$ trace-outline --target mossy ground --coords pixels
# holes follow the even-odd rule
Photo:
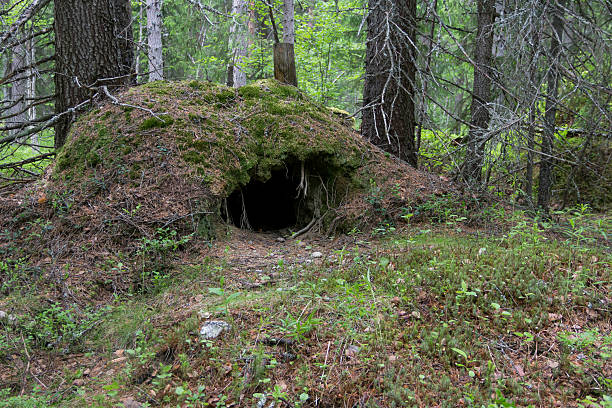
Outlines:
[[[16,326],[3,325],[0,337],[5,346],[0,357],[9,406],[81,406],[112,407],[136,401],[154,406],[255,406],[262,401],[295,406],[450,407],[605,406],[606,395],[612,394],[612,327],[610,253],[592,241],[610,225],[583,217],[562,235],[550,236],[552,228],[499,209],[488,209],[497,216],[490,225],[505,224],[505,231],[493,234],[487,229],[465,231],[465,222],[454,210],[445,215],[445,207],[438,207],[425,222],[400,230],[383,226],[371,234],[358,233],[330,240],[322,237],[279,244],[273,234],[259,234],[230,228],[228,238],[216,242],[209,256],[194,263],[179,265],[159,281],[149,274],[154,290],[144,294],[119,295],[104,307],[92,308],[70,301],[33,306],[36,289],[13,281],[9,293],[18,292],[32,314],[21,313]],[[201,324],[210,319],[229,321],[232,330],[216,340],[204,341],[197,336]],[[324,253],[321,259],[311,259],[313,250]],[[277,345],[269,338],[285,340]],[[120,263],[108,267],[122,269]]]
[[[360,140],[333,112],[312,103],[296,89],[267,80],[236,90],[204,82],[153,83],[130,90],[119,98],[124,106],[103,105],[77,121],[67,144],[43,182],[0,200],[0,310],[15,317],[0,319],[0,406],[118,406],[132,400],[155,406],[255,406],[261,401],[290,406],[575,406],[601,402],[610,391],[611,289],[608,216],[587,215],[585,210],[564,213],[554,222],[533,220],[493,201],[457,194],[437,177],[413,170]],[[221,223],[217,211],[221,199],[253,178],[263,180],[289,161],[304,161],[315,171],[327,170],[331,201],[327,227],[336,238],[315,234],[278,243],[278,235],[239,230]],[[197,331],[207,319],[226,319],[232,331],[217,341],[200,341]],[[290,339],[279,347],[266,337]],[[323,252],[323,258],[312,258],[313,251]]]

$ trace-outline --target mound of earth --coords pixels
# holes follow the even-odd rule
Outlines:
[[[294,232],[314,231],[328,234],[366,228],[399,220],[409,209],[428,197],[449,188],[439,177],[416,170],[398,161],[361,139],[341,112],[318,105],[294,87],[282,85],[272,80],[264,80],[237,90],[207,82],[156,82],[130,89],[118,96],[116,103],[107,103],[80,118],[73,126],[67,142],[41,183],[1,202],[6,216],[0,227],[11,232],[0,237],[0,251],[12,259],[26,258],[41,271],[71,271],[70,280],[87,275],[87,281],[113,291],[135,284],[134,270],[143,270],[145,258],[155,258],[153,268],[161,268],[164,245],[190,249],[205,248],[212,239],[223,234],[228,224],[256,231],[277,231],[286,236]],[[119,261],[124,268],[110,268]],[[158,251],[147,255],[147,247]]]

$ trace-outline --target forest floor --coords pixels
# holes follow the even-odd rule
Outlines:
[[[41,289],[8,275],[17,260],[4,260],[0,324],[0,407],[90,406],[271,407],[405,407],[524,407],[610,407],[612,392],[612,285],[609,244],[610,218],[567,212],[559,224],[537,222],[501,209],[491,210],[489,228],[466,227],[466,220],[440,209],[437,222],[410,224],[401,228],[383,224],[369,233],[356,232],[332,238],[313,235],[292,239],[273,233],[256,233],[228,227],[225,236],[212,243],[198,263],[176,251],[168,272],[143,275],[148,281],[144,292],[121,292],[106,288],[111,295],[85,307],[69,298],[74,291],[62,289],[64,300],[43,302],[33,292]],[[216,326],[227,328],[216,338],[205,339],[199,331],[211,321],[222,321]],[[124,265],[117,263],[112,270],[121,271]]]

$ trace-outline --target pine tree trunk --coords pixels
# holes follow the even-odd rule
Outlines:
[[[147,34],[148,46],[149,68],[149,82],[160,80],[163,80],[163,65],[162,42],[162,0],[147,0],[146,10],[147,18]]]
[[[538,207],[545,212],[549,211],[553,181],[554,147],[554,139],[556,120],[559,74],[559,70],[561,47],[561,43],[564,27],[564,22],[561,16],[561,11],[559,5],[555,3],[551,12],[552,16],[552,28],[550,48],[549,66],[547,78],[547,88],[544,112],[544,127],[542,137],[541,159],[540,164],[538,195]]]
[[[415,104],[414,100],[415,74],[415,59],[416,27],[415,23],[416,9],[416,0],[370,0],[367,21],[368,32],[367,34],[365,80],[363,100],[364,106],[361,132],[364,138],[412,165],[417,167],[417,158],[415,146]]]
[[[28,115],[26,98],[28,89],[28,77],[31,71],[20,72],[29,64],[28,51],[26,42],[21,42],[12,48],[8,65],[7,63],[6,76],[17,73],[14,79],[10,84],[7,90],[7,100],[9,107],[3,114],[9,117],[5,121],[6,126],[12,128],[8,132],[10,136],[21,132],[28,121]],[[25,33],[19,31],[20,35]]]
[[[247,5],[246,0],[232,0],[232,16],[233,20],[230,29],[230,50],[232,53],[232,57],[228,67],[228,86],[232,86],[236,88],[246,85],[246,69],[245,65],[248,48],[247,11]]]
[[[55,113],[60,114],[88,99],[96,92],[96,87],[106,84],[112,92],[114,88],[134,83],[134,65],[131,22],[131,5],[129,0],[90,0],[86,2],[79,0],[54,0],[54,21],[56,53],[55,57],[56,65],[55,83],[56,95]],[[60,147],[65,143],[67,134],[74,115],[67,114],[55,125],[55,146]]]
[[[463,166],[461,175],[464,181],[473,187],[479,185],[481,181],[486,141],[486,135],[490,119],[490,115],[488,105],[491,101],[492,63],[492,53],[494,33],[493,26],[495,15],[495,0],[478,0],[477,36],[475,45],[473,91],[470,128],[468,136],[466,157]]]
[[[26,97],[27,103],[31,104],[27,111],[27,119],[29,123],[36,119],[36,108],[33,104],[33,101],[36,96],[36,73],[34,67],[27,70],[27,76]],[[27,65],[33,67],[35,63],[36,59],[35,40],[32,38],[26,42]],[[30,141],[33,151],[37,152],[40,150],[36,145],[40,145],[39,140],[39,132],[31,136]],[[30,35],[35,30],[31,26],[30,31]]]

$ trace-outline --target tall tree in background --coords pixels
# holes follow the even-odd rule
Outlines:
[[[562,18],[561,4],[553,1],[550,7],[550,14],[552,17],[551,30],[550,49],[548,57],[549,64],[547,74],[547,84],[544,113],[544,126],[542,136],[542,143],[537,204],[539,208],[546,212],[549,210],[553,180],[554,150],[553,152],[558,98],[558,88],[560,72],[560,58],[564,27],[564,22]]]
[[[5,122],[9,135],[17,134],[23,130],[23,126],[28,122],[28,112],[26,100],[28,96],[29,82],[30,73],[28,68],[30,64],[30,51],[27,46],[30,42],[22,40],[25,36],[24,31],[20,30],[17,37],[17,43],[10,51],[10,58],[6,67],[5,76],[14,78],[14,81],[7,88],[5,98],[8,103],[8,107],[4,113]]]
[[[56,96],[55,113],[64,117],[55,125],[55,147],[61,147],[64,143],[75,112],[63,114],[92,97],[99,86],[117,87],[130,84],[134,79],[134,58],[131,19],[131,5],[129,0],[92,0],[85,2],[78,0],[54,0],[54,20],[56,55],[56,72],[55,76]]]
[[[162,41],[162,0],[146,0],[147,27],[148,54],[149,64],[149,81],[163,80],[163,64]]]
[[[477,0],[477,32],[474,50],[473,84],[470,127],[468,135],[466,157],[461,172],[462,179],[473,187],[481,182],[482,167],[484,161],[485,147],[490,118],[489,105],[491,101],[492,63],[493,40],[494,36],[493,24],[495,19],[495,0]]]
[[[248,33],[246,21],[247,21],[247,4],[246,0],[232,0],[232,22],[230,28],[230,46],[231,58],[228,67],[228,77],[227,84],[236,88],[246,85],[246,68],[245,64],[248,50]]]
[[[295,44],[295,28],[294,5],[294,0],[283,0],[283,38],[282,43]]]
[[[415,104],[414,100],[415,78],[415,32],[416,0],[370,0],[367,18],[367,33],[365,79],[363,99],[363,118],[361,130],[363,136],[374,144],[395,155],[415,167],[417,166],[417,156],[415,146]]]
[[[283,30],[282,43],[280,40],[274,19],[272,6],[269,6],[269,13],[275,41],[273,48],[273,53],[274,75],[275,79],[281,82],[295,86],[297,86],[297,73],[296,69],[294,44],[295,40],[294,15],[294,7],[293,0],[283,0],[283,16],[282,20],[283,26]]]

